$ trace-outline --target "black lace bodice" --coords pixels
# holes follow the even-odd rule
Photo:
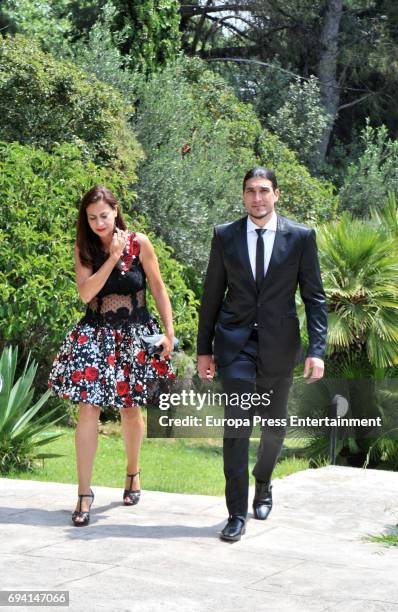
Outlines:
[[[88,304],[84,318],[84,322],[99,325],[116,326],[126,323],[137,323],[146,324],[151,318],[146,306],[146,278],[144,270],[139,258],[140,247],[134,232],[130,232],[128,238],[126,247],[121,258],[110,274],[104,286]],[[93,272],[97,271],[106,259],[105,253],[104,256],[93,263]]]

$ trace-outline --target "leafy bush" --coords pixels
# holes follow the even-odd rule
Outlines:
[[[124,100],[128,103],[135,97],[136,85],[136,73],[127,70],[128,58],[122,54],[119,48],[125,38],[125,34],[112,31],[112,22],[115,16],[116,8],[109,2],[104,6],[101,16],[93,25],[85,38],[80,38],[58,52],[62,59],[69,59],[87,74],[91,74],[116,90],[122,95]]]
[[[0,25],[4,24],[4,33],[11,34],[20,33],[24,35],[28,38],[33,38],[40,43],[43,49],[50,51],[55,48],[58,49],[67,45],[66,37],[70,30],[71,26],[68,16],[68,6],[71,0],[58,0],[55,2],[48,0],[2,0],[0,10]]]
[[[57,60],[42,51],[35,42],[18,35],[14,38],[0,38],[0,140],[17,141],[23,144],[33,144],[49,151],[58,143],[68,142],[78,145],[87,157],[98,163],[122,170],[130,180],[134,180],[136,163],[143,155],[127,122],[133,110],[123,100],[117,92],[92,76],[88,76],[71,63]]]
[[[73,250],[77,210],[81,196],[94,184],[106,184],[121,201],[128,226],[147,233],[143,219],[134,219],[129,215],[134,197],[129,188],[129,183],[121,174],[96,166],[93,162],[83,161],[81,152],[71,145],[61,145],[54,149],[51,155],[33,147],[0,143],[0,192],[2,203],[0,214],[0,290],[3,299],[0,308],[0,343],[12,342],[19,345],[24,357],[31,351],[40,364],[42,374],[40,382],[44,386],[51,361],[68,328],[83,314],[84,308],[76,290],[74,275]],[[160,239],[151,235],[159,260],[162,274],[169,291],[175,315],[176,333],[183,341],[192,342],[196,329],[196,300],[186,284],[184,266],[173,259],[171,249]]]
[[[45,430],[57,423],[61,418],[53,418],[55,410],[43,413],[40,417],[36,416],[51,394],[50,389],[32,406],[34,391],[32,385],[38,366],[28,358],[21,376],[14,383],[17,361],[18,348],[6,347],[2,352],[0,362],[0,474],[5,474],[12,469],[29,469],[34,459],[58,456],[58,455],[38,453],[38,449],[64,434],[47,434],[43,437]]]
[[[294,154],[275,136],[263,130],[251,106],[240,102],[221,76],[216,75],[206,68],[202,61],[182,59],[148,81],[142,80],[137,92],[138,103],[135,125],[137,135],[145,151],[146,159],[139,169],[138,203],[147,216],[150,226],[175,248],[177,258],[192,265],[195,275],[204,271],[207,261],[213,224],[230,221],[244,213],[241,201],[243,176],[249,168],[264,162],[276,169],[283,191],[280,205],[283,212],[304,222],[321,221],[332,217],[337,204],[331,184],[311,177],[307,169],[298,162]]]
[[[330,121],[330,117],[325,112],[321,99],[320,91],[317,79],[313,76],[306,82],[298,78],[290,84],[285,94],[284,102],[273,115],[267,117],[267,123],[272,131],[289,147],[296,152],[299,160],[313,170],[317,169],[317,152],[325,129]]]
[[[367,217],[372,206],[376,206],[385,200],[389,192],[398,197],[398,140],[389,140],[387,128],[383,125],[378,128],[374,128],[368,122],[360,137],[363,152],[357,162],[348,167],[345,180],[340,193],[341,201],[341,209],[349,211],[356,216]]]
[[[120,46],[121,51],[128,56],[129,64],[132,68],[147,73],[154,72],[175,58],[180,41],[179,28],[180,16],[179,12],[180,6],[178,0],[136,0],[132,2],[128,0],[111,0],[117,12],[114,19],[112,31],[125,33],[125,39]]]

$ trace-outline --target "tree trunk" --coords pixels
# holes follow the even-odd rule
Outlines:
[[[337,64],[339,48],[338,41],[342,11],[343,0],[327,0],[325,13],[320,38],[320,51],[318,72],[321,94],[325,110],[330,115],[331,119],[328,125],[325,129],[319,147],[319,161],[323,162],[325,159],[330,138],[334,122],[337,116],[340,97],[337,75]]]

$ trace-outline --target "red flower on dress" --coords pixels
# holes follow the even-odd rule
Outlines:
[[[159,361],[154,357],[152,360],[152,366],[156,369],[157,373],[161,376],[165,375],[168,371],[169,367],[165,360],[159,360]]]
[[[95,381],[98,377],[98,369],[94,367],[86,367],[85,370],[85,376],[86,380],[91,381]]]
[[[141,393],[143,390],[143,385],[141,383],[137,383],[134,388],[138,393]]]
[[[160,376],[164,376],[168,372],[169,368],[168,364],[163,360],[164,361],[159,361],[158,365],[157,370]]]
[[[64,399],[69,399],[70,395],[68,393],[64,393],[63,396]]]
[[[131,242],[131,246],[130,253],[134,256],[135,256],[139,255],[140,251],[140,247],[139,243],[137,239],[135,239]]]
[[[116,387],[118,395],[125,395],[128,393],[129,389],[129,384],[125,381],[118,381]]]
[[[122,342],[123,338],[123,336],[120,332],[116,331],[115,336],[115,341],[119,343]]]
[[[88,394],[87,395],[87,390],[82,390],[80,394],[80,398],[82,399],[86,399]]]
[[[51,388],[53,385],[51,381],[48,381],[48,388]]]
[[[107,358],[107,363],[112,366],[114,366],[115,362],[115,355],[109,355]]]
[[[176,374],[174,372],[170,372],[168,375],[168,378],[173,379],[177,378],[176,377]]]
[[[104,385],[105,385],[105,381],[106,382],[104,377],[102,377],[100,381],[101,384]]]
[[[129,376],[130,372],[131,372],[131,368],[130,365],[126,365],[128,364],[124,365],[123,372],[125,377]]]
[[[134,405],[133,404],[133,402],[131,396],[127,395],[124,399],[123,401],[125,405],[130,406]]]
[[[121,353],[118,351],[115,352],[115,356],[118,360],[120,357]]]
[[[83,344],[87,342],[88,340],[88,336],[84,334],[82,334],[78,336],[78,342],[79,344]]]
[[[79,370],[72,372],[71,378],[72,382],[76,383],[80,382],[83,378],[83,372]]]
[[[140,365],[145,365],[146,359],[145,351],[141,350],[136,356],[136,359]]]

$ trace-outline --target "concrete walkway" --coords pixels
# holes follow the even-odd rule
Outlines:
[[[218,533],[225,523],[226,513],[223,498],[143,491],[140,503],[134,508],[124,507],[120,501],[122,490],[94,486],[95,497],[90,526],[76,529],[70,522],[71,510],[75,502],[76,486],[55,483],[0,479],[0,589],[68,590],[70,594],[69,610],[78,611],[202,611],[331,612],[398,611],[398,549],[364,541],[367,535],[392,532],[398,520],[398,473],[339,467],[304,471],[274,482],[274,508],[268,520],[262,523],[249,516],[246,535],[236,544],[218,540]]]

